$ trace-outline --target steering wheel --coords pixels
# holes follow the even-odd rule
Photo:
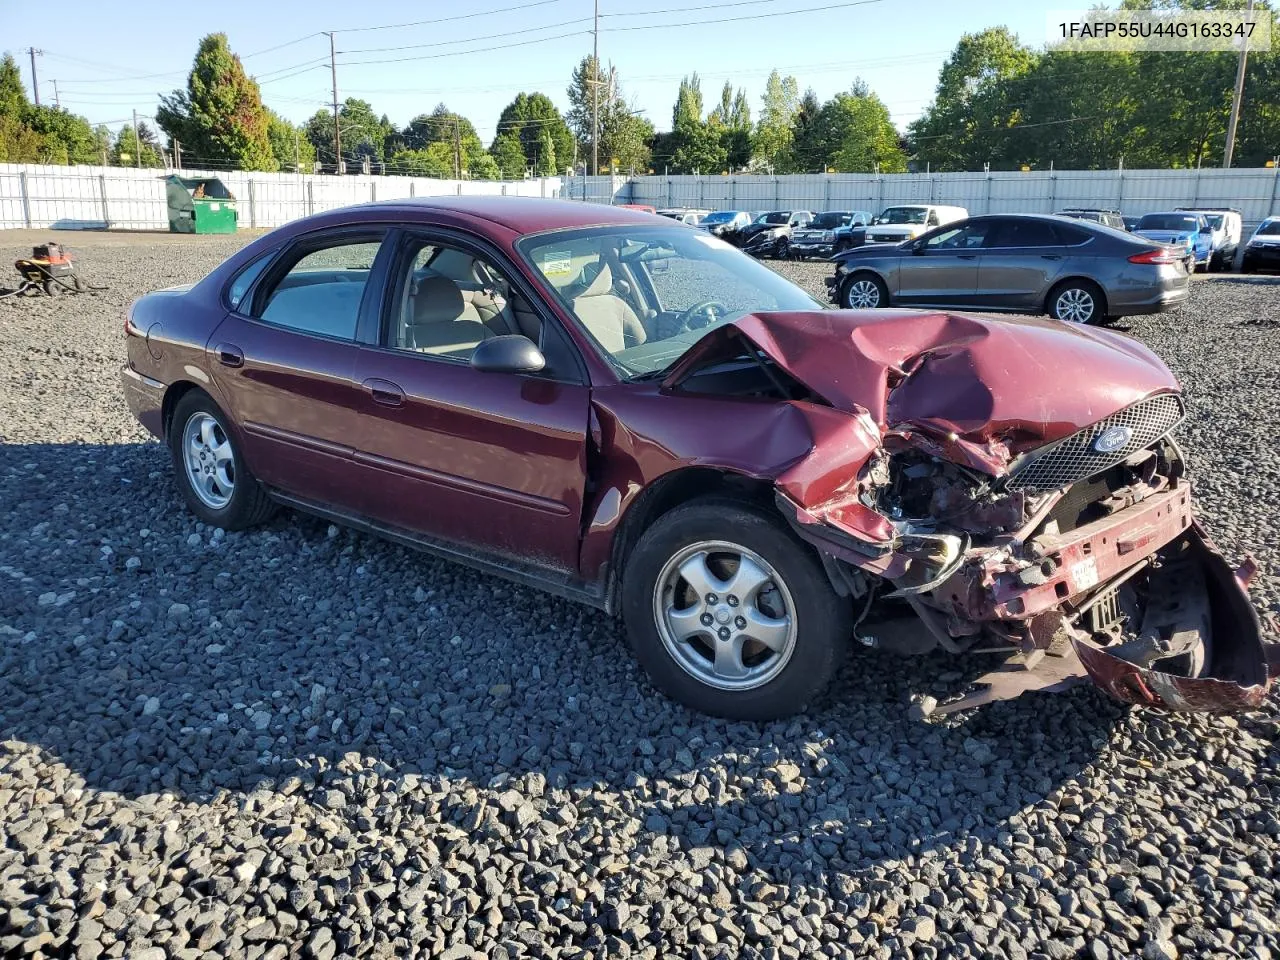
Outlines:
[[[677,321],[680,329],[692,331],[705,328],[715,323],[729,312],[727,307],[722,303],[716,300],[708,299],[695,304],[681,313]]]

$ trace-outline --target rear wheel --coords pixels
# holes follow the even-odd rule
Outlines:
[[[849,309],[872,309],[889,306],[889,297],[887,289],[883,282],[873,274],[864,272],[850,275],[845,281],[841,289],[840,302],[842,307]]]
[[[847,603],[834,593],[816,556],[777,519],[749,504],[708,498],[694,501],[662,516],[642,537],[628,561],[623,582],[623,611],[632,647],[654,684],[675,700],[703,712],[734,719],[771,720],[802,710],[829,683],[848,636]]]
[[[1094,283],[1084,280],[1070,280],[1061,284],[1050,293],[1048,300],[1048,312],[1051,317],[1068,323],[1095,324],[1102,322],[1105,309],[1105,302],[1101,289]]]
[[[240,530],[262,523],[275,512],[275,505],[249,470],[236,446],[225,417],[211,397],[199,390],[192,390],[179,400],[170,422],[168,439],[178,485],[189,507],[203,522],[229,530]]]

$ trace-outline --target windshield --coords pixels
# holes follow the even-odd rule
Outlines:
[[[1197,218],[1176,214],[1149,214],[1143,216],[1137,226],[1137,230],[1165,230],[1183,232],[1189,232],[1197,230]]]
[[[1211,229],[1216,230],[1220,229],[1222,226],[1224,217],[1221,215],[1213,215],[1205,214],[1204,218]]]
[[[758,224],[787,224],[790,218],[790,212],[784,211],[766,213],[760,216],[755,222]]]
[[[1280,235],[1280,220],[1269,220],[1260,225],[1256,232],[1256,235]]]
[[[927,207],[891,207],[884,210],[879,217],[879,222],[885,224],[924,224],[927,216]]]
[[[729,222],[738,216],[737,212],[733,211],[718,211],[710,214],[703,218],[702,223],[707,224],[725,223]]]
[[[851,219],[851,215],[847,213],[833,212],[818,213],[810,224],[811,228],[828,230],[847,225]]]
[[[520,240],[516,247],[551,292],[570,311],[625,377],[653,376],[665,369],[711,328],[759,311],[792,310],[812,311],[826,308],[804,291],[738,249],[707,234],[661,223],[654,226],[619,225],[533,235]]]

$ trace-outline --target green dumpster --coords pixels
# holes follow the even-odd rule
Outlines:
[[[169,225],[171,232],[206,234],[233,234],[237,228],[237,216],[234,197],[219,178],[187,178],[171,175],[165,178]]]

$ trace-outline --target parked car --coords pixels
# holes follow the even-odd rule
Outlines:
[[[751,223],[751,215],[743,211],[713,211],[702,218],[697,226],[715,236],[727,239],[735,235],[743,228]]]
[[[1000,321],[939,313],[827,311],[799,288],[731,246],[657,217],[607,206],[531,198],[457,196],[365,204],[297,220],[248,244],[196,285],[144,296],[126,314],[125,400],[138,421],[168,445],[182,498],[203,524],[232,531],[255,526],[286,505],[623,616],[633,649],[657,686],[685,704],[723,716],[764,720],[797,711],[826,687],[879,594],[892,593],[875,633],[888,645],[894,622],[917,650],[920,638],[987,663],[993,644],[1008,650],[1003,686],[981,688],[980,700],[1091,677],[1117,698],[1181,709],[1248,709],[1262,704],[1269,684],[1257,618],[1241,583],[1199,530],[1179,448],[1169,437],[1185,409],[1174,376],[1146,346],[1118,334],[1029,319]],[[406,629],[403,655],[432,640]],[[607,637],[594,638],[601,655],[617,656]]]
[[[1241,271],[1249,274],[1258,270],[1280,270],[1280,216],[1270,216],[1262,221],[1251,236],[1244,250],[1241,263]]]
[[[1211,251],[1208,270],[1232,269],[1242,236],[1242,223],[1240,211],[1234,208],[1190,207],[1177,207],[1177,211],[1182,212],[1197,213],[1204,217],[1211,231]]]
[[[657,214],[691,226],[697,226],[705,216],[712,212],[708,210],[682,208],[668,208],[656,210]]]
[[[1122,218],[1125,230],[1131,232],[1135,230],[1141,219],[1139,216],[1123,215]]]
[[[1119,230],[1127,230],[1124,218],[1119,210],[1100,208],[1088,208],[1068,207],[1060,211],[1060,215],[1076,219],[1090,220]]]
[[[1190,270],[1202,267],[1208,268],[1212,252],[1212,232],[1207,221],[1201,214],[1172,211],[1151,213],[1142,216],[1137,226],[1132,232],[1138,236],[1182,249]]]
[[[801,259],[815,256],[826,257],[855,245],[851,238],[852,228],[866,226],[873,219],[868,211],[829,211],[816,214],[806,227],[793,229],[790,239],[790,250],[792,255]],[[861,235],[858,240],[859,246],[862,240]]]
[[[865,244],[898,243],[918,236],[930,229],[966,218],[969,213],[962,207],[925,204],[907,204],[887,207],[875,218],[865,234]]]
[[[793,230],[807,226],[815,215],[807,210],[773,211],[763,214],[751,224],[741,230],[739,234],[741,248],[753,256],[786,259],[790,257],[790,238]]]
[[[952,223],[895,246],[862,246],[835,257],[836,274],[827,280],[831,300],[844,308],[923,306],[1043,313],[1068,322],[1097,325],[1109,317],[1169,310],[1189,296],[1189,277],[1181,249],[1121,234],[1100,224],[1054,216],[1009,214],[976,217]]]

